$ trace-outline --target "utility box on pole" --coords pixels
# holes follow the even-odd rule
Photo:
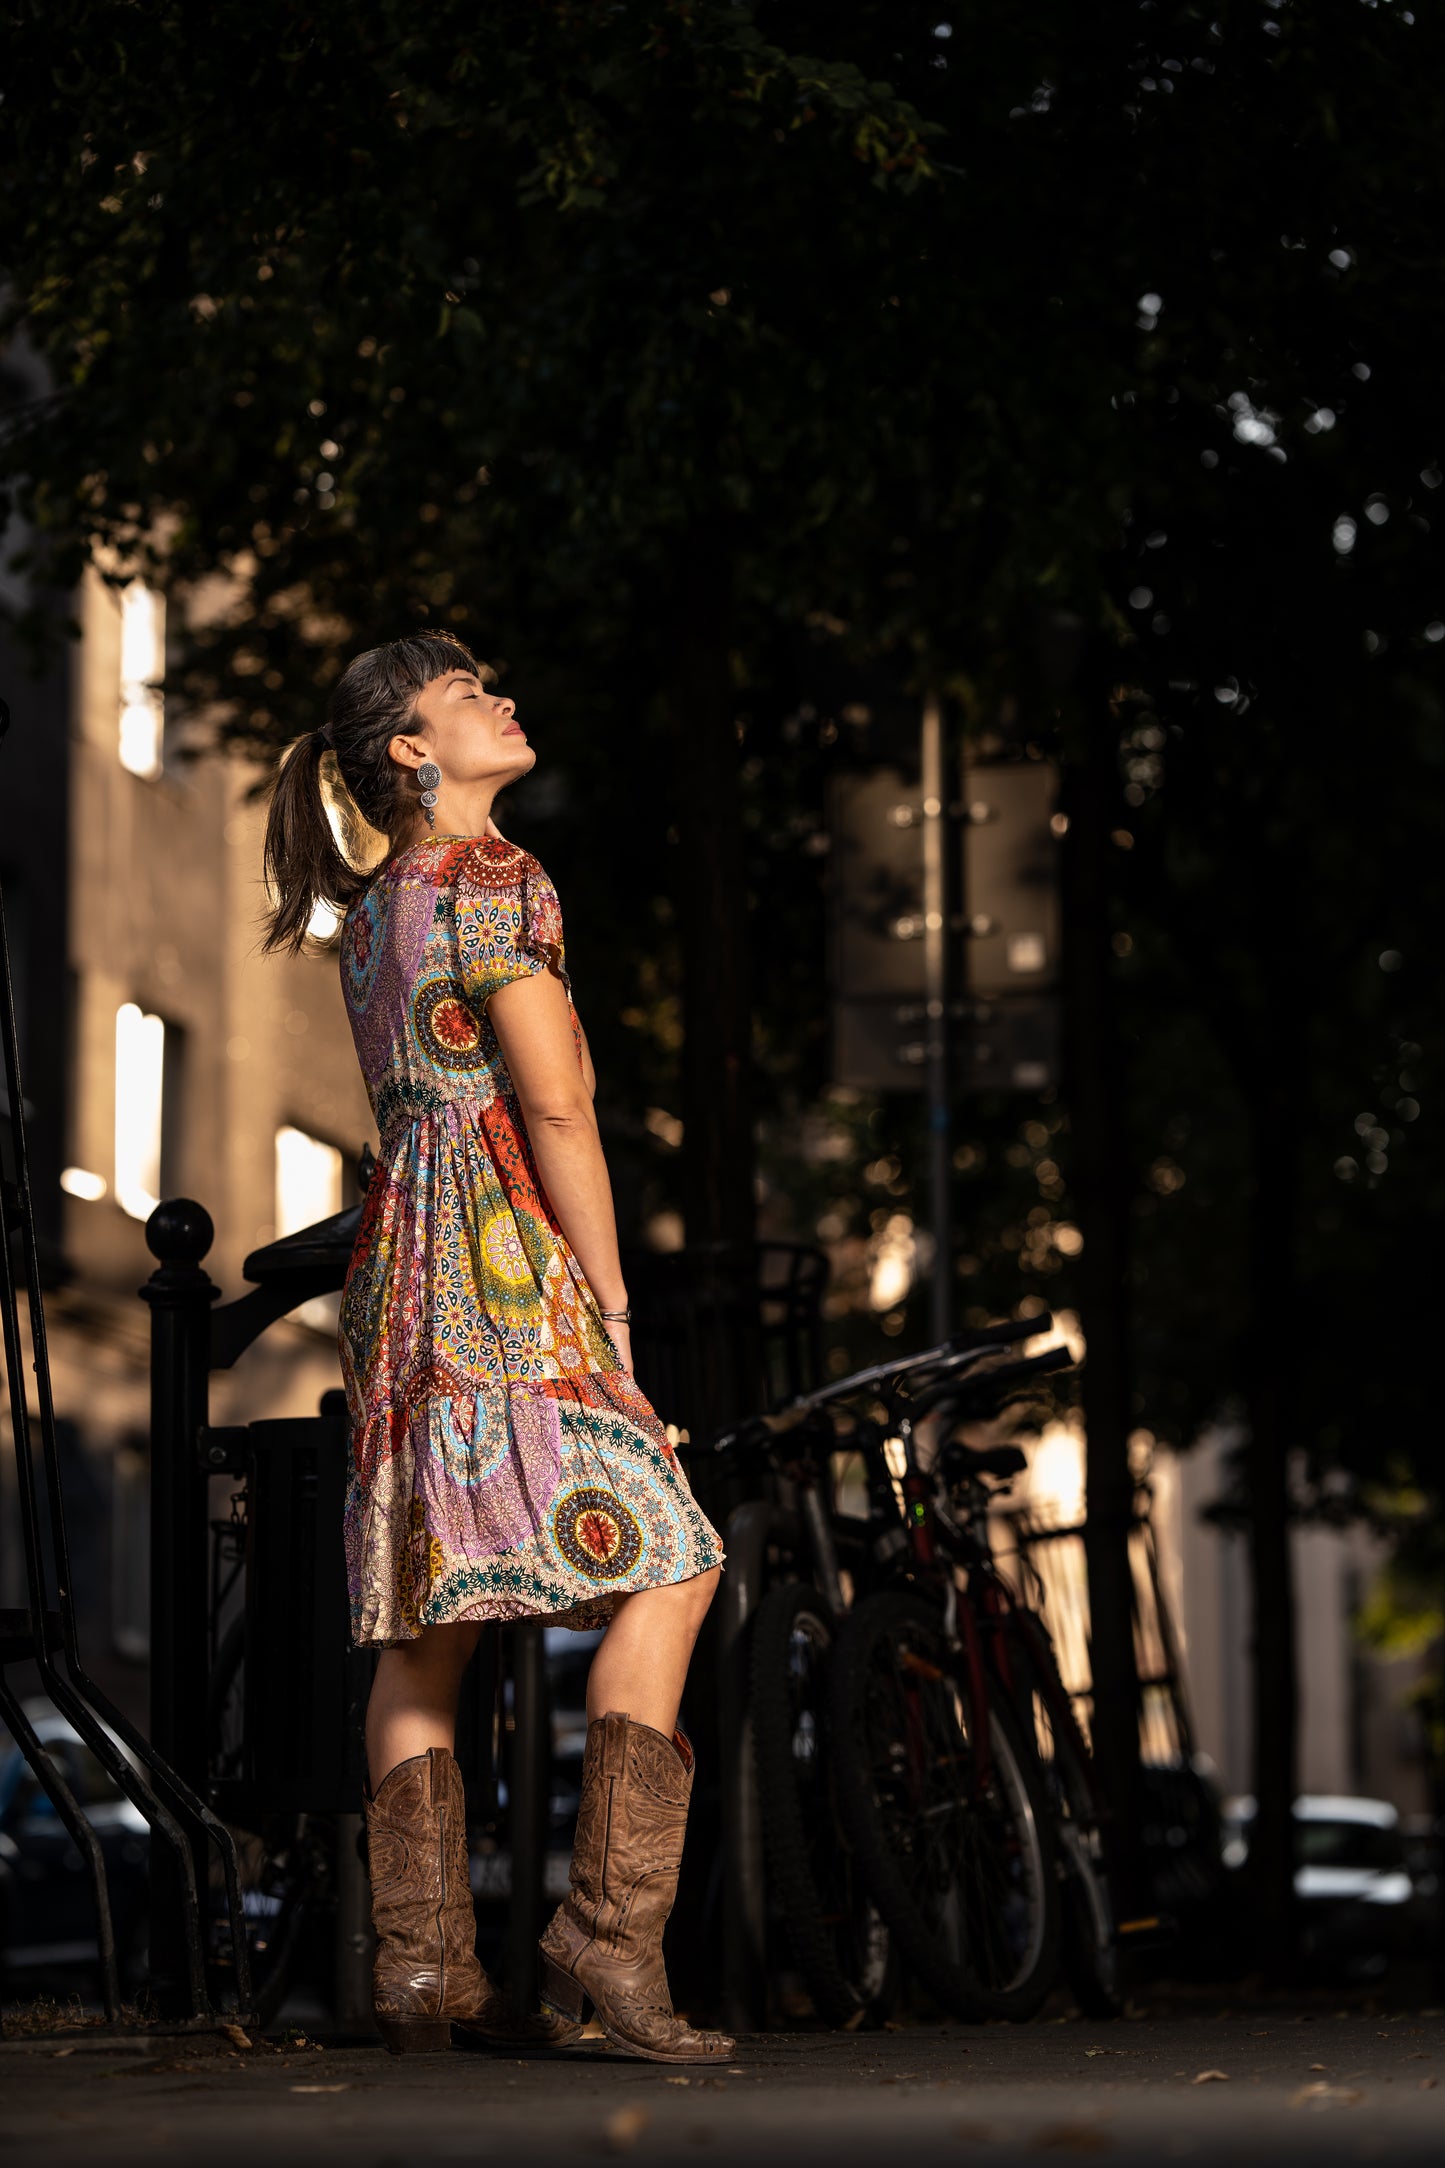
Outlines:
[[[1057,835],[1058,768],[1048,761],[1022,761],[1005,764],[966,766],[964,776],[968,830],[964,872],[964,906],[968,924],[968,985],[979,997],[1037,993],[1057,987],[1061,944]]]
[[[950,960],[945,1000],[952,1090],[1037,1093],[1056,1088],[1059,1073],[1061,916],[1058,884],[1059,770],[1052,761],[1018,760],[989,764],[965,762],[959,800],[941,811],[952,833],[953,872],[944,906]],[[831,944],[834,1076],[839,1083],[866,1090],[926,1089],[930,1035],[925,857],[926,797],[922,784],[891,767],[837,777],[830,796],[833,857]]]
[[[1058,878],[1058,843],[1063,831],[1058,806],[1058,766],[1039,759],[986,765],[967,763],[964,773],[965,812],[963,885],[968,1014],[957,1071],[960,1085],[977,1090],[1041,1092],[1057,1085],[1059,1062],[1059,974],[1062,930]]]
[[[830,978],[833,992],[834,1076],[839,1083],[866,1090],[921,1089],[927,1061],[923,816],[920,786],[894,767],[838,776],[831,787],[832,887]]]

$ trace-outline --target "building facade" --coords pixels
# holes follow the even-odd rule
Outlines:
[[[37,1218],[48,1282],[47,1319],[88,1658],[138,1714],[144,1699],[149,1312],[136,1291],[152,1269],[144,1222],[160,1197],[191,1196],[210,1211],[217,1237],[205,1264],[226,1298],[245,1292],[242,1263],[251,1250],[354,1201],[356,1158],[374,1133],[331,955],[263,956],[264,772],[242,758],[195,750],[164,704],[164,603],[137,581],[119,589],[92,572],[76,598],[80,636],[40,680],[4,657],[13,724],[0,760],[0,858],[12,957]],[[320,1303],[272,1328],[231,1371],[214,1379],[212,1419],[224,1422],[314,1412],[320,1392],[339,1382],[332,1303]],[[22,1600],[13,1512],[0,1539],[0,1605]]]

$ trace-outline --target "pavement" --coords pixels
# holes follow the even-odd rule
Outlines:
[[[119,2038],[84,2032],[0,2041],[0,2148],[8,2168],[117,2168],[193,2159],[213,2168],[285,2168],[346,2162],[348,2168],[434,2168],[452,2161],[557,2168],[626,2157],[637,2165],[696,2161],[699,2168],[971,2167],[971,2163],[1053,2163],[1075,2154],[1123,2164],[1192,2161],[1237,2168],[1297,2159],[1322,2168],[1338,2161],[1440,2165],[1445,2159],[1445,2011],[1273,2006],[1155,2012],[1110,2025],[1073,2017],[1018,2027],[911,2026],[869,2034],[773,2033],[744,2038],[724,2068],[681,2070],[623,2060],[586,2040],[572,2051],[516,2057],[477,2052],[394,2059],[378,2047],[201,2035]]]

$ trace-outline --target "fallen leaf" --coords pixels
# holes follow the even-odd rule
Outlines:
[[[1365,2097],[1361,2090],[1346,2087],[1334,2086],[1322,2081],[1300,2088],[1291,2096],[1289,2104],[1293,2107],[1320,2107],[1349,2106],[1357,2104]]]
[[[1087,2057],[1093,2058],[1107,2054],[1109,2051],[1105,2048],[1094,2046],[1096,2047],[1086,2047],[1083,2051]]]
[[[58,2059],[72,2055],[75,2051],[73,2046],[65,2046],[61,2048],[53,2051],[52,2059]]]
[[[630,2107],[616,2110],[608,2120],[605,2127],[607,2150],[616,2153],[630,2151],[650,2120],[649,2112],[643,2107]]]
[[[220,2028],[222,2035],[238,2048],[250,2049],[252,2045],[251,2040],[243,2028],[237,2023],[225,2023]]]
[[[332,2094],[351,2089],[349,2082],[336,2082],[334,2083],[303,2083],[293,2084],[289,2089],[292,2093],[305,2094]]]
[[[1432,2075],[1421,2077],[1418,2083],[1419,2089],[1434,2089],[1438,2084],[1437,2078]]]
[[[1198,2072],[1190,2082],[1195,2085],[1213,2081],[1228,2081],[1229,2074],[1219,2069],[1208,2069]]]
[[[1321,2063],[1312,2063],[1309,2067],[1311,2071],[1318,2072],[1322,2072],[1326,2070],[1327,2066]]]
[[[692,2081],[688,2076],[682,2075],[668,2076],[663,2082],[673,2085],[686,2086],[690,2085]]]

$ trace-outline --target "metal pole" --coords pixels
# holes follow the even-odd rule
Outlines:
[[[543,1629],[539,1621],[522,1621],[512,1628],[513,1688],[513,1733],[509,1792],[511,1871],[508,1986],[517,2010],[532,2009],[537,1991],[537,1939],[542,1923],[551,1762],[550,1720],[546,1692]]]
[[[335,1955],[337,2021],[346,2033],[374,2034],[371,1971],[375,1937],[372,1932],[369,1876],[361,1855],[363,1816],[358,1813],[343,1813],[336,1817],[337,1902]]]
[[[950,1217],[951,1145],[948,1085],[948,915],[946,846],[948,829],[945,783],[942,708],[938,693],[929,691],[923,702],[921,745],[923,816],[923,877],[926,1016],[926,1103],[928,1138],[928,1183],[934,1252],[931,1281],[930,1336],[935,1343],[947,1338],[952,1324],[952,1251]]]
[[[199,1462],[199,1432],[207,1421],[210,1306],[220,1292],[200,1263],[214,1240],[213,1222],[203,1207],[188,1199],[157,1206],[146,1226],[147,1243],[161,1264],[139,1292],[151,1307],[150,1740],[189,1787],[203,1795],[207,1780],[208,1593],[207,1480]],[[159,2015],[180,2015],[180,1985],[185,1977],[179,1892],[168,1848],[151,1840],[151,1995]],[[205,1845],[196,1845],[197,1885],[204,1891],[207,1880]]]

